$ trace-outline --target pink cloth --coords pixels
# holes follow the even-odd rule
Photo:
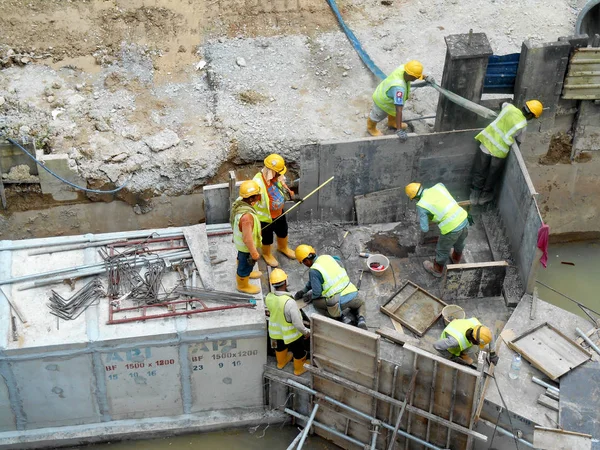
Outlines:
[[[544,268],[548,267],[547,266],[548,256],[548,247],[550,227],[546,224],[542,224],[542,225],[538,231],[538,235],[537,246],[543,253],[540,259],[540,261]]]

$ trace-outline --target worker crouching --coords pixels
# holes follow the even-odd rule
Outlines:
[[[250,294],[258,294],[260,291],[260,287],[249,284],[249,279],[260,278],[261,272],[252,270],[260,256],[257,249],[262,245],[261,230],[260,222],[253,206],[260,200],[260,189],[256,182],[249,180],[242,183],[239,190],[240,196],[232,205],[230,220],[232,227],[234,244],[238,252],[237,259],[237,269],[236,278],[238,291]]]
[[[301,314],[295,301],[287,290],[287,274],[282,270],[277,268],[272,271],[270,277],[270,282],[275,291],[266,296],[265,303],[270,315],[268,332],[271,339],[277,341],[276,356],[278,369],[282,369],[294,358],[294,374],[299,376],[306,372],[304,365],[307,358],[304,341],[310,337],[310,331],[304,326]]]
[[[441,234],[437,242],[436,253],[434,261],[424,261],[423,266],[425,270],[435,277],[441,277],[449,258],[456,264],[460,262],[465,245],[465,241],[468,235],[469,215],[454,199],[443,184],[439,183],[430,188],[426,189],[419,183],[410,183],[405,187],[405,191],[410,200],[417,200],[417,210],[419,218],[420,227],[423,232],[429,232],[429,219],[438,224]]]
[[[306,298],[308,302],[312,301],[316,309],[327,313],[331,318],[345,320],[341,312],[348,307],[357,318],[357,327],[367,330],[365,316],[366,308],[363,300],[358,297],[358,289],[350,280],[345,269],[339,265],[333,257],[329,255],[317,256],[315,249],[308,245],[302,244],[297,247],[295,252],[297,261],[309,268],[309,281],[303,289],[296,292],[294,299]]]
[[[466,353],[473,345],[477,345],[482,349],[492,341],[492,334],[490,329],[484,326],[475,318],[468,319],[455,319],[444,329],[439,340],[434,343],[434,348],[444,356],[460,364],[469,365],[473,364],[473,359]],[[490,354],[490,363],[497,364],[498,358],[492,351]]]

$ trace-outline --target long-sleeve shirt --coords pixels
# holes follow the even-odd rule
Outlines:
[[[417,211],[421,230],[425,233],[429,231],[429,222],[434,216],[427,210],[417,205]],[[468,220],[466,219],[453,230],[453,232],[461,230],[468,225]],[[444,187],[443,183],[439,183]]]
[[[322,275],[318,270],[314,269],[309,269],[309,280],[306,285],[304,291],[307,292],[312,289],[312,298],[315,299],[321,297],[322,295],[324,279]],[[352,293],[344,295],[340,297],[340,305],[343,305],[357,297],[358,292],[352,292]]]
[[[284,308],[284,316],[287,321],[293,324],[298,331],[304,335],[306,335],[309,333],[309,329],[305,327],[303,321],[301,313],[295,301],[293,299],[287,301]],[[275,291],[274,294],[279,296],[284,295],[290,295],[290,293],[285,291]]]
[[[518,137],[520,143],[524,142],[526,127],[524,127],[516,132],[513,137],[516,140]],[[489,155],[490,151],[482,144],[480,144],[480,150],[484,153]],[[502,109],[506,107],[510,103],[504,102],[502,105]]]
[[[452,336],[448,336],[447,338],[439,340],[433,344],[434,347],[437,351],[442,352],[446,351],[451,348],[458,348],[459,344],[457,340],[453,337]]]

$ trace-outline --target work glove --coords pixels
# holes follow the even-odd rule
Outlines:
[[[491,366],[492,364],[495,366],[498,364],[499,358],[494,351],[493,351],[489,353],[488,357],[488,361]]]
[[[433,76],[429,75],[428,75],[424,77],[424,81],[431,84],[435,84],[435,80]]]
[[[299,300],[301,299],[307,294],[306,291],[302,290],[300,290],[295,293],[294,298],[295,300]]]
[[[304,199],[297,194],[293,194],[292,199],[294,202],[298,202],[300,203],[304,201]]]
[[[406,131],[404,130],[398,130],[397,132],[396,130],[396,135],[397,135],[401,143],[405,143],[407,140],[408,136]]]
[[[313,299],[313,295],[312,290],[305,294],[303,298],[304,298],[305,303],[311,303]]]

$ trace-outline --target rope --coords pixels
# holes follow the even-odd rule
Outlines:
[[[0,135],[0,136],[4,137],[7,141],[14,145],[21,150],[24,154],[35,162],[38,166],[42,168],[53,176],[61,181],[66,184],[76,189],[86,192],[100,194],[112,194],[117,192],[123,189],[131,179],[133,177],[131,176],[120,186],[114,189],[110,190],[101,190],[89,189],[85,187],[79,186],[61,177],[45,166],[42,162],[37,159],[32,155],[16,141],[4,135]]]

